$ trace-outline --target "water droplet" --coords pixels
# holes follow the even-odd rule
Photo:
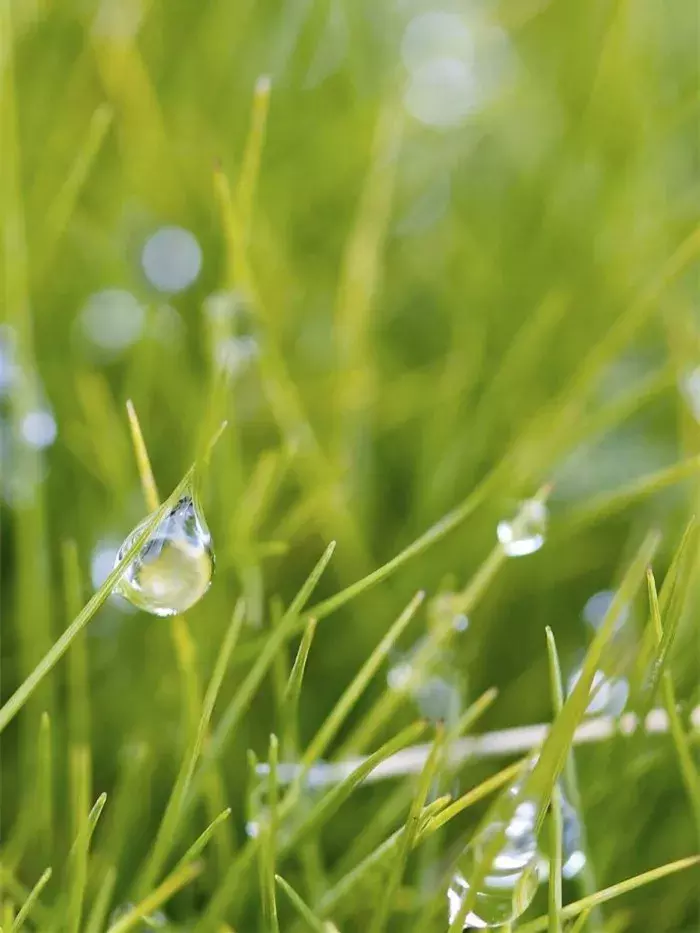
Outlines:
[[[144,272],[150,283],[158,290],[165,293],[176,293],[182,291],[192,284],[198,276],[202,266],[202,252],[196,237],[189,231],[176,226],[167,226],[159,229],[147,240],[144,246],[141,259]]]
[[[118,592],[138,608],[159,616],[168,616],[185,612],[199,600],[209,588],[214,565],[214,557],[210,534],[203,516],[190,492],[183,496],[166,515],[129,566],[117,587]],[[127,537],[117,555],[115,566],[119,564],[150,519],[146,517]]]
[[[108,289],[93,294],[88,299],[80,314],[80,324],[84,334],[93,345],[107,354],[114,355],[122,352],[139,339],[144,325],[145,315],[143,307],[131,293],[118,289]]]
[[[582,844],[582,831],[578,813],[562,791],[560,795],[562,820],[562,851],[563,857],[562,874],[565,879],[569,880],[577,876],[586,864],[586,858]]]
[[[599,629],[616,595],[615,591],[609,590],[604,590],[593,594],[586,603],[583,609],[582,614],[583,619],[595,629]],[[630,612],[629,606],[623,606],[620,610],[619,614],[615,622],[615,631],[619,631],[625,624],[629,618]]]
[[[511,922],[525,911],[533,899],[538,886],[538,854],[535,830],[537,807],[533,801],[522,799],[506,826],[504,840],[480,886],[473,911],[468,913],[463,928],[488,928],[502,926]],[[497,819],[471,840],[460,858],[448,891],[449,922],[454,921],[469,891],[469,878],[480,872],[480,866],[496,834],[504,831],[504,823]]]
[[[522,503],[518,512],[513,519],[500,521],[497,526],[497,537],[507,556],[514,557],[524,556],[534,553],[542,547],[545,541],[548,514],[546,506],[539,499],[531,499]]]
[[[405,66],[409,71],[413,71],[431,60],[447,55],[468,62],[473,62],[475,53],[473,37],[461,16],[453,13],[434,11],[429,11],[419,14],[411,19],[404,32],[401,45],[401,54]]]
[[[136,925],[131,928],[136,933],[146,933],[151,930],[156,929],[166,929],[168,926],[168,918],[162,911],[158,910],[150,914],[142,917]],[[132,903],[125,903],[117,907],[110,916],[109,921],[110,925],[115,923],[130,912],[136,906]]]
[[[615,717],[620,716],[624,710],[629,696],[629,685],[626,679],[621,677],[617,678],[607,676],[599,669],[594,675],[590,691],[591,698],[586,710],[587,714],[599,716],[603,715]],[[581,675],[581,670],[577,669],[570,677],[567,686],[568,695],[573,691]]]
[[[409,84],[404,96],[404,104],[408,112],[416,119],[426,125],[438,128],[445,128],[461,124],[478,106],[480,102],[473,73],[461,60],[449,57],[442,57],[427,62],[414,70]]]

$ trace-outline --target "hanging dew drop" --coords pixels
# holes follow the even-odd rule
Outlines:
[[[497,526],[497,537],[506,555],[510,557],[517,557],[529,555],[540,549],[545,542],[548,513],[545,504],[538,499],[531,499],[522,503],[516,516],[512,519],[500,521]]]
[[[214,555],[210,533],[192,492],[187,492],[169,511],[131,562],[116,588],[118,593],[138,608],[158,616],[165,617],[185,612],[203,596],[209,587],[214,566]],[[148,516],[127,536],[116,557],[115,566],[119,565],[150,520]]]
[[[480,867],[497,833],[504,832],[503,841],[479,887],[473,909],[466,914],[463,929],[497,928],[509,924],[526,910],[534,898],[538,885],[538,857],[536,831],[537,806],[533,800],[523,800],[518,805],[507,825],[497,820],[480,832],[467,846],[458,862],[456,871],[448,889],[449,924],[453,924],[470,890],[469,878],[481,874]]]

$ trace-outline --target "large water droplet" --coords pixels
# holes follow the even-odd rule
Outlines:
[[[480,868],[497,832],[505,832],[503,842],[492,861],[491,865],[479,887],[474,909],[467,914],[463,929],[500,927],[511,922],[523,913],[532,902],[538,886],[538,855],[535,828],[538,808],[534,801],[521,800],[507,825],[497,820],[480,832],[468,845],[459,860],[448,891],[449,922],[454,922],[470,889],[469,878],[481,873]]]
[[[603,715],[615,717],[620,716],[624,710],[629,696],[629,683],[623,676],[618,678],[606,676],[602,671],[598,670],[594,675],[590,690],[590,701],[585,711],[590,715]],[[569,679],[567,686],[567,693],[571,694],[581,675],[581,669],[574,672]]]
[[[514,557],[524,556],[534,553],[542,547],[545,541],[548,513],[545,504],[537,499],[531,499],[522,503],[518,512],[513,519],[500,521],[497,526],[497,537],[507,556]]]
[[[185,612],[201,598],[209,587],[214,565],[214,555],[209,530],[192,494],[188,493],[181,498],[166,515],[128,567],[117,587],[118,592],[138,608],[159,616],[168,616]],[[148,516],[128,535],[117,555],[115,566],[119,564],[149,521]]]

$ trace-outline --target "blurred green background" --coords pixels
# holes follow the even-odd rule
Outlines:
[[[100,0],[2,0],[2,210],[4,253],[0,373],[2,501],[2,698],[10,695],[72,618],[63,580],[63,542],[77,542],[84,599],[104,578],[119,542],[145,513],[123,405],[134,399],[162,495],[170,491],[222,416],[230,420],[205,480],[204,507],[215,542],[217,567],[212,589],[187,618],[202,683],[208,679],[238,595],[247,595],[249,616],[217,709],[224,709],[272,622],[271,600],[290,600],[330,539],[339,546],[312,602],[332,594],[388,560],[486,481],[478,506],[454,531],[318,626],[301,699],[301,742],[309,740],[396,615],[419,587],[434,594],[465,586],[494,545],[496,523],[545,482],[554,482],[547,542],[538,554],[508,563],[470,614],[470,627],[451,643],[449,665],[461,681],[464,705],[492,685],[500,694],[477,731],[550,719],[544,627],[553,627],[568,676],[593,635],[581,612],[593,593],[614,588],[628,558],[650,526],[664,535],[656,573],[660,580],[698,497],[697,471],[628,500],[615,491],[700,453],[700,332],[696,264],[678,252],[698,218],[698,8],[689,2],[369,0]],[[170,624],[109,602],[86,629],[93,794],[115,791],[134,756],[146,750],[133,811],[125,823],[115,904],[124,901],[160,819],[184,744],[183,685]],[[697,851],[699,843],[669,740],[661,735],[631,748],[621,739],[577,753],[591,862],[600,886]],[[2,738],[0,836],[25,884],[64,858],[70,844],[67,663],[64,659]],[[696,931],[698,875],[691,871],[634,894],[607,910],[607,930]],[[278,727],[274,676],[267,678],[220,760],[234,843],[244,840],[247,748],[265,757],[269,732]],[[40,844],[22,837],[22,812],[37,804],[33,775],[41,711],[52,714],[54,837]],[[361,825],[369,824],[392,788],[383,784],[359,791],[322,836],[322,871],[331,878]],[[670,663],[685,710],[700,702],[697,600],[691,589]],[[219,849],[202,877],[168,909],[175,920],[194,925],[224,873]],[[620,666],[629,673],[647,617],[641,598],[620,633]],[[239,930],[261,929],[254,881],[226,914]],[[244,227],[241,242],[228,243],[219,196],[227,179]],[[342,731],[341,741],[385,689],[385,666]],[[266,102],[271,87],[257,186],[250,133]],[[457,784],[464,790],[500,766],[492,761],[462,767]],[[470,812],[431,856],[439,863],[475,823]],[[364,929],[367,905],[357,902],[336,921],[342,930]],[[426,631],[424,610],[412,622],[406,649]],[[188,820],[192,839],[207,824],[203,805]],[[417,715],[409,699],[391,723],[394,730]],[[408,875],[419,895],[425,863]],[[412,929],[410,911],[394,928]]]

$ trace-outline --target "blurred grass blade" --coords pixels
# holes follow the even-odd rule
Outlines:
[[[275,880],[287,896],[297,912],[308,928],[315,933],[327,933],[326,928],[320,919],[315,916],[311,910],[289,883],[284,880],[281,876],[275,874]]]
[[[659,676],[661,681],[663,702],[668,718],[670,731],[679,765],[681,775],[692,809],[697,833],[700,840],[700,771],[695,762],[688,737],[679,715],[672,675],[669,670],[661,670]],[[652,622],[658,646],[663,646],[664,634],[653,571],[649,567],[647,575]]]
[[[89,710],[90,712],[87,644],[85,634],[83,633],[76,638],[68,658],[69,690],[69,728],[71,744],[75,747],[89,742],[90,733]],[[65,599],[67,619],[74,618],[80,611],[83,600],[83,590],[77,546],[73,539],[64,542],[62,550]]]
[[[591,914],[591,908],[584,909],[575,922],[567,933],[583,933],[587,921]]]
[[[276,735],[271,735],[268,749],[267,800],[267,812],[260,828],[259,861],[259,868],[265,929],[271,933],[279,933],[275,887],[275,872],[277,837],[278,807],[278,743]]]
[[[158,507],[160,499],[148,452],[138,417],[132,401],[128,399],[126,403],[127,412],[132,442],[145,501],[149,512],[155,511]]]
[[[213,734],[207,750],[206,760],[215,759],[221,754],[230,734],[235,728],[247,709],[253,696],[258,688],[281,646],[287,639],[297,623],[298,617],[328,564],[335,549],[334,541],[328,547],[297,594],[277,627],[271,632],[253,666],[241,684],[224,712],[220,721]]]
[[[202,871],[202,863],[195,862],[184,866],[171,874],[153,891],[108,928],[107,933],[124,933],[135,928],[142,918],[148,916],[157,910],[175,894],[199,876]]]
[[[138,890],[142,893],[146,891],[156,882],[169,855],[179,827],[179,823],[192,780],[207,734],[215,703],[234,648],[242,627],[245,613],[245,605],[242,599],[237,602],[232,619],[221,646],[205,697],[196,735],[189,743],[163,816],[149,857],[140,875]]]
[[[50,867],[46,869],[32,889],[18,913],[10,929],[13,933],[20,930],[29,916],[42,891],[52,876],[52,870]]]
[[[119,565],[115,567],[74,620],[55,642],[35,668],[0,709],[0,733],[4,730],[26,703],[42,681],[54,667],[112,592],[133,559],[172,506],[191,481],[195,468],[193,465],[184,475],[168,498],[151,517],[135,540]]]
[[[562,909],[562,833],[563,827],[562,820],[561,793],[556,783],[552,790],[551,798],[550,821],[549,885],[548,890],[549,921],[548,933],[562,933],[561,913]]]
[[[282,733],[283,739],[283,746],[287,751],[287,755],[291,754],[292,749],[296,750],[298,730],[298,710],[300,694],[307,660],[316,629],[317,620],[312,617],[308,620],[284,693],[282,707],[283,715]]]
[[[389,874],[380,894],[380,899],[373,915],[369,930],[373,933],[383,933],[389,920],[394,899],[404,873],[407,860],[417,838],[420,827],[419,819],[425,805],[427,797],[441,763],[445,739],[444,727],[439,724],[433,746],[418,781],[416,791],[398,847],[398,852],[390,867]]]
[[[253,213],[270,100],[271,80],[269,76],[263,75],[257,79],[254,90],[250,129],[247,138],[236,191],[236,202],[238,206],[242,235],[246,243],[250,242],[253,220]]]
[[[231,809],[227,808],[220,813],[215,818],[196,839],[188,849],[177,864],[174,870],[176,871],[197,859],[207,845],[221,823],[228,819],[231,813]]]
[[[693,856],[672,862],[625,880],[602,890],[593,895],[564,906],[562,913],[563,918],[567,920],[578,916],[581,912],[615,899],[627,893],[675,873],[689,869],[700,865],[700,856]],[[541,933],[548,930],[548,917],[540,917],[519,927],[519,933]]]
[[[117,880],[117,871],[115,865],[109,865],[100,884],[96,895],[86,924],[84,933],[101,933],[106,927],[106,921]]]

